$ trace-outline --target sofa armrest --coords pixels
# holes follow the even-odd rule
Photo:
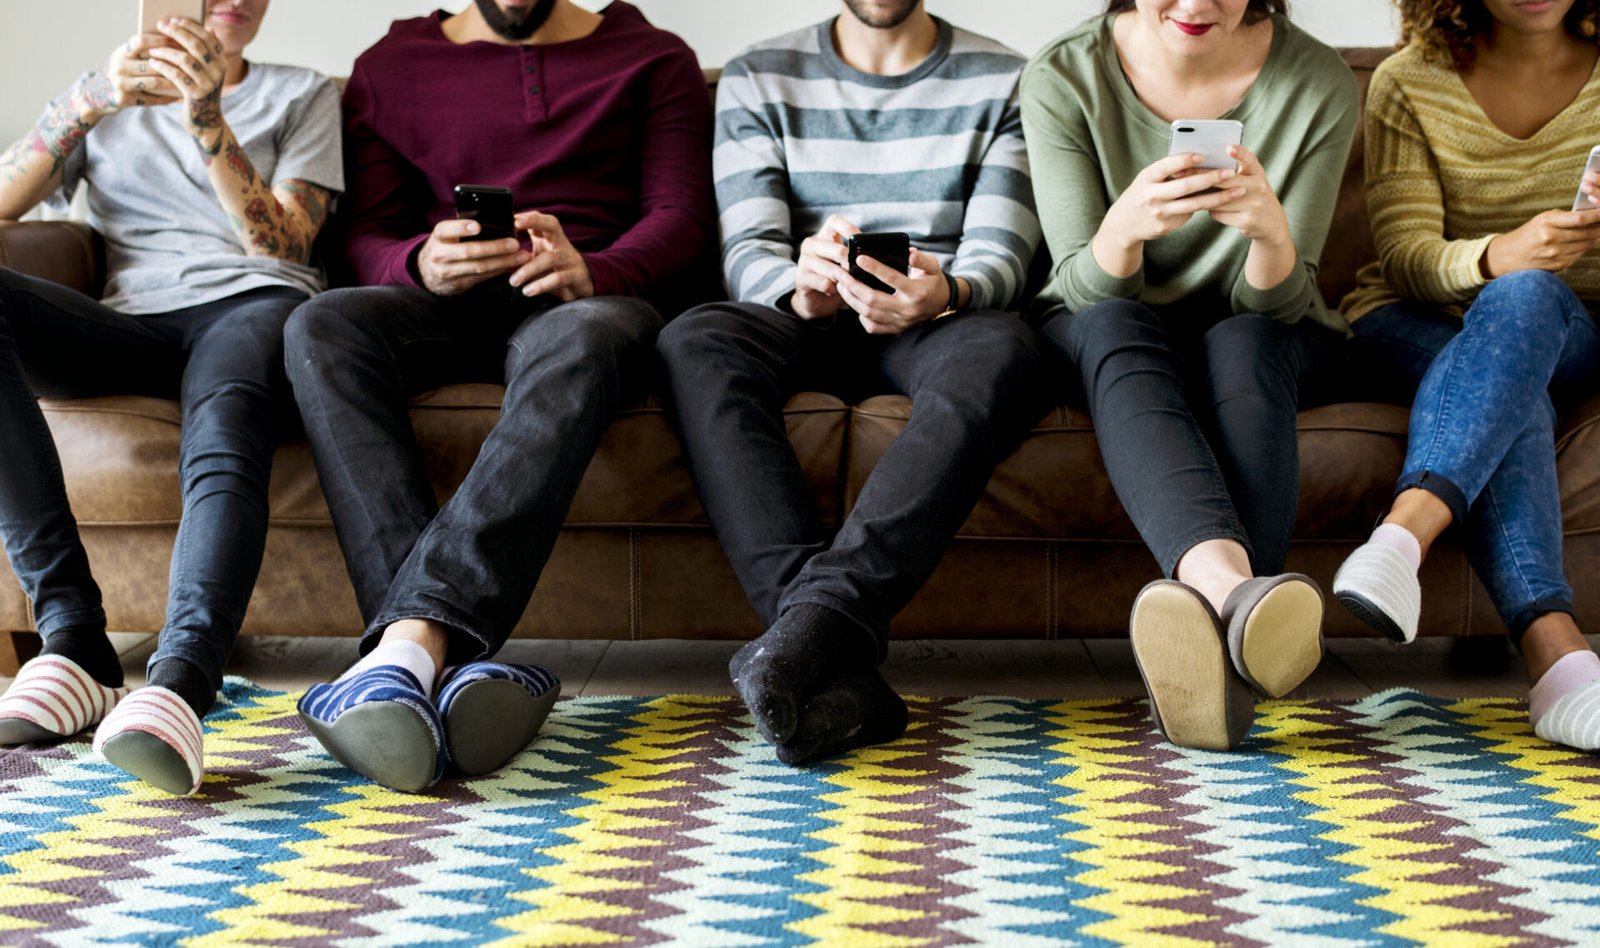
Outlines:
[[[0,221],[0,265],[28,275],[52,281],[99,299],[104,285],[103,249],[97,234],[85,224],[67,221],[44,221],[18,222]]]

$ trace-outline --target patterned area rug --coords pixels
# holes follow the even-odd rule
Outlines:
[[[1600,758],[1563,751],[1532,737],[1520,701],[1446,701],[1410,691],[1389,691],[1355,703],[1265,702],[1243,753],[1178,752],[1156,739],[1142,701],[916,700],[907,738],[811,771],[776,764],[734,700],[714,698],[576,698],[561,702],[535,745],[498,776],[446,781],[426,796],[398,795],[355,778],[323,753],[293,715],[294,697],[232,680],[207,732],[208,776],[201,799],[174,799],[124,779],[90,754],[87,740],[0,755],[0,944],[373,945],[465,943],[754,945],[1089,944],[1595,944],[1600,941]]]

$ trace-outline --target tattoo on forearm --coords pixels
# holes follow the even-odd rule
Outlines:
[[[309,222],[315,228],[320,229],[325,222],[327,214],[327,194],[322,189],[299,181],[288,181],[280,185],[281,189],[287,192],[306,215]]]
[[[221,128],[223,121],[223,116],[220,103],[221,95],[221,90],[220,86],[204,98],[190,102],[190,120],[193,127],[200,130]]]
[[[267,201],[262,198],[258,197],[249,201],[245,209],[245,217],[254,224],[269,224],[271,219]]]
[[[256,182],[256,171],[247,156],[236,140],[229,139],[226,143],[225,148],[227,165],[230,171],[242,178],[248,186],[254,186]]]
[[[276,257],[281,255],[281,245],[279,237],[271,232],[251,231],[251,246],[267,255]]]

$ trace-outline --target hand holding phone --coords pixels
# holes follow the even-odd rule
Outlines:
[[[478,234],[461,238],[465,241],[498,240],[517,236],[514,226],[514,201],[512,191],[506,187],[459,184],[454,187],[454,197],[457,219],[476,221],[481,229]]]

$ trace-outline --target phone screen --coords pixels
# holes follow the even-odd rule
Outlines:
[[[881,292],[893,294],[894,289],[859,267],[856,262],[858,256],[868,256],[901,273],[906,273],[909,267],[909,236],[900,232],[856,233],[847,240],[848,269],[853,277],[870,287]]]
[[[463,184],[455,187],[454,191],[457,219],[478,221],[481,229],[478,235],[462,239],[472,241],[503,239],[515,236],[513,204],[513,195],[509,189],[502,187]]]

